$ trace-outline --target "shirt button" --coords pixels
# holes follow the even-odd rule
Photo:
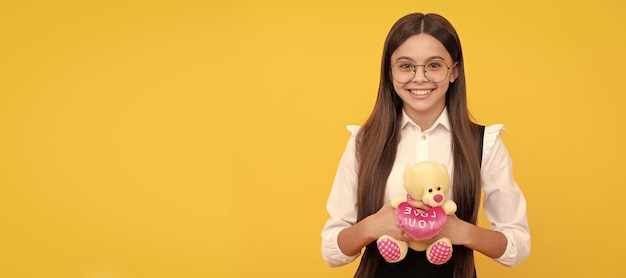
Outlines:
[[[426,135],[422,135],[421,138],[424,140],[426,140],[427,136]]]

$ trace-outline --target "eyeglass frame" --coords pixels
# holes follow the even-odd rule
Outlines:
[[[435,83],[439,83],[443,82],[447,78],[449,74],[449,70],[459,62],[453,62],[453,64],[449,66],[448,65],[444,60],[440,59],[432,59],[427,61],[426,62],[426,63],[421,65],[417,64],[413,64],[412,62],[408,61],[397,61],[394,63],[390,65],[390,74],[392,79],[397,82],[401,84],[405,84],[409,83],[416,77],[417,73],[417,67],[421,66],[423,69],[424,77],[429,81]],[[433,61],[439,61],[445,65],[446,67],[446,74],[441,81],[436,82],[431,80],[430,79],[427,74],[426,65]],[[393,67],[396,63],[397,64],[401,62],[404,62],[412,65],[413,67],[413,75],[409,80],[405,82],[401,82],[395,79],[394,75],[393,74]]]

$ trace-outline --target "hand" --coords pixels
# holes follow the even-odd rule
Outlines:
[[[410,200],[409,199],[408,204],[414,207],[421,213],[422,213],[432,208],[419,200]]]
[[[468,225],[473,225],[460,219],[454,214],[447,215],[446,223],[440,232],[432,238],[421,241],[427,243],[431,243],[436,241],[441,238],[446,237],[455,245],[465,244],[468,231]],[[411,200],[407,202],[412,206],[419,210],[420,212],[424,212],[432,208],[419,200]]]
[[[432,238],[423,241],[423,242],[430,243],[434,242],[439,239],[445,237],[451,241],[453,245],[461,245],[465,243],[468,235],[468,225],[473,225],[460,219],[454,214],[452,214],[447,216],[447,220],[446,223],[440,232]]]
[[[403,232],[397,221],[397,217],[396,208],[393,207],[390,202],[387,202],[377,212],[371,215],[366,218],[369,224],[368,229],[371,233],[371,237],[375,240],[383,235],[387,235],[399,240],[407,241],[411,239]]]

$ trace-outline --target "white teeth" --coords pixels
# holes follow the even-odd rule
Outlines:
[[[431,92],[431,90],[409,90],[410,93],[416,95],[425,95]]]

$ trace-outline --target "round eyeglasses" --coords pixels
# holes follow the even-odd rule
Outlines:
[[[395,81],[404,84],[412,81],[417,73],[417,68],[421,66],[424,70],[424,75],[426,79],[432,82],[437,83],[441,82],[445,80],[451,67],[447,65],[444,61],[440,60],[431,60],[422,65],[417,65],[407,61],[399,61],[395,63],[391,66],[391,75]]]

